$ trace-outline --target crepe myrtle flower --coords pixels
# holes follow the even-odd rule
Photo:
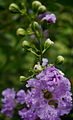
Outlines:
[[[42,72],[37,75],[36,74],[36,78],[31,78],[33,79],[28,80],[28,84],[25,86],[29,88],[30,87],[32,88],[30,92],[29,93],[31,94],[27,94],[26,96],[28,95],[27,100],[26,98],[27,105],[29,106],[26,110],[25,108],[19,111],[19,115],[24,119],[28,120],[57,120],[61,120],[60,117],[61,116],[62,116],[69,113],[72,107],[72,97],[71,97],[72,95],[70,91],[71,90],[71,86],[69,80],[65,77],[58,71],[60,70],[56,68],[52,65],[51,65],[47,67],[42,71]],[[29,119],[29,115],[31,116],[31,118]],[[32,116],[35,116],[34,119]],[[29,114],[28,116],[28,112]],[[31,102],[28,102],[29,101]]]
[[[42,61],[42,65],[43,67],[47,65],[48,61],[48,59],[47,58],[43,58]]]
[[[41,19],[41,21],[46,21],[50,23],[55,23],[56,22],[56,18],[55,14],[51,13],[53,14],[48,13],[44,13],[39,15],[39,19]]]
[[[36,112],[35,114],[32,109],[25,108],[19,111],[19,115],[20,115],[22,119],[27,120],[35,120],[36,116]]]
[[[34,66],[34,70],[37,71],[42,71],[43,70],[43,66],[44,68],[48,63],[48,59],[46,58],[42,58],[42,64],[39,63],[41,62],[36,62],[38,63]]]
[[[21,90],[18,91],[16,97],[16,102],[19,103],[24,104],[25,103],[25,99],[26,95],[25,91],[21,89]]]
[[[8,88],[2,92],[2,94],[4,98],[2,98],[1,102],[3,103],[2,106],[1,113],[2,113],[8,117],[12,117],[13,113],[13,111],[16,105],[15,102],[15,92],[13,88],[12,89]]]
[[[15,98],[15,93],[14,89],[9,89],[9,88],[3,91],[2,94],[5,97],[2,99],[3,105],[3,107],[1,111],[3,113],[7,116],[10,117],[12,117],[13,111],[16,105],[16,103],[23,105],[23,106],[22,110],[21,107],[18,112],[19,116],[24,120],[61,120],[60,117],[61,116],[62,116],[69,113],[72,107],[72,95],[70,91],[71,90],[71,86],[69,80],[61,74],[60,70],[56,68],[52,65],[47,66],[49,67],[44,68],[44,70],[39,73],[35,78],[32,78],[27,81],[26,87],[29,88],[30,86],[31,90],[27,90],[26,92],[26,94],[24,90],[20,89],[17,93]]]

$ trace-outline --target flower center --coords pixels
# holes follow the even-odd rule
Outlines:
[[[48,103],[48,105],[54,105],[55,109],[56,108],[58,107],[58,103],[54,100],[50,100]]]
[[[34,120],[41,120],[39,117]]]
[[[49,100],[53,97],[51,92],[49,91],[43,91],[44,93],[44,95],[43,95],[45,99]]]

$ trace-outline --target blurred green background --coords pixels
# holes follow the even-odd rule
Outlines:
[[[16,0],[0,0],[0,96],[3,89],[10,88],[14,87],[16,91],[17,90],[23,88],[24,88],[24,86],[23,84],[19,82],[19,76],[22,75],[26,75],[28,74],[28,70],[33,67],[33,66],[36,61],[36,57],[30,53],[28,52],[27,54],[26,52],[22,50],[21,43],[21,41],[26,39],[30,41],[29,37],[25,38],[26,37],[22,38],[17,36],[16,33],[17,28],[22,27],[26,29],[27,26],[28,28],[28,22],[25,16],[19,16],[19,14],[12,14],[8,9],[9,5],[14,2],[18,4],[19,6],[20,2],[24,2],[25,0],[20,0],[22,1]],[[65,76],[69,78],[72,84],[72,90],[73,88],[73,0],[38,0],[44,5],[47,7],[48,11],[52,12],[50,13],[55,13],[57,17],[57,22],[54,24],[50,25],[48,29],[49,31],[48,33],[50,38],[55,42],[55,44],[54,48],[52,48],[46,53],[44,57],[47,57],[49,60],[49,62],[53,62],[56,58],[58,55],[62,55],[65,57],[65,61],[63,65],[58,66],[65,74]],[[62,117],[62,120],[71,120],[73,119],[73,115],[72,113],[73,111],[71,111],[71,113],[67,116]],[[31,9],[31,4],[33,0],[26,0],[29,9]],[[2,116],[0,116],[1,118],[1,120],[11,120]],[[13,120],[20,120],[19,116],[12,119]],[[32,41],[36,44],[36,42]]]

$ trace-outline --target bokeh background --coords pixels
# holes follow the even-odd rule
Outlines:
[[[28,28],[28,22],[25,16],[21,16],[18,14],[12,14],[8,9],[9,5],[14,2],[18,4],[19,6],[20,2],[24,2],[25,0],[20,0],[22,1],[16,0],[0,0],[0,98],[1,96],[2,89],[3,90],[7,88],[11,88],[14,87],[16,91],[22,88],[25,89],[23,84],[21,82],[20,84],[19,77],[21,75],[26,75],[28,74],[28,70],[33,67],[33,66],[36,61],[36,57],[30,53],[22,50],[21,43],[22,40],[26,40],[30,41],[31,40],[27,37],[23,37],[23,38],[17,36],[16,33],[17,28],[22,27],[26,29],[27,26]],[[44,5],[45,5],[50,12],[56,14],[57,18],[57,22],[55,24],[51,24],[48,29],[48,34],[52,41],[53,40],[55,42],[55,46],[48,51],[45,55],[44,57],[46,57],[50,60],[48,61],[51,62],[55,61],[55,60],[58,55],[62,55],[65,57],[65,61],[63,65],[58,66],[65,74],[65,76],[69,78],[71,82],[72,88],[72,92],[73,90],[73,0],[38,0]],[[73,109],[70,114],[62,117],[62,120],[72,120],[73,118]],[[11,119],[6,118],[2,115],[0,115],[1,118],[0,119],[3,120],[21,120],[16,114],[15,117]],[[29,9],[31,10],[31,4],[33,0],[26,0],[27,4]],[[32,41],[36,44],[36,42]]]

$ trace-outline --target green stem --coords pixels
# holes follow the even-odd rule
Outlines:
[[[29,51],[38,57],[40,56],[34,51],[30,48],[27,50]]]
[[[42,56],[43,58],[42,49],[41,38],[40,38],[39,42],[40,40],[40,64],[42,64]]]
[[[49,47],[45,49],[42,51],[42,55],[43,54],[49,49]]]
[[[42,41],[41,42],[42,38],[42,34],[41,36],[38,36],[39,32],[37,35],[38,30],[37,33],[35,29],[34,32],[38,40],[40,47],[40,54],[39,58],[40,60],[40,64],[42,64],[42,56],[43,58],[42,49],[42,43],[41,45]]]

